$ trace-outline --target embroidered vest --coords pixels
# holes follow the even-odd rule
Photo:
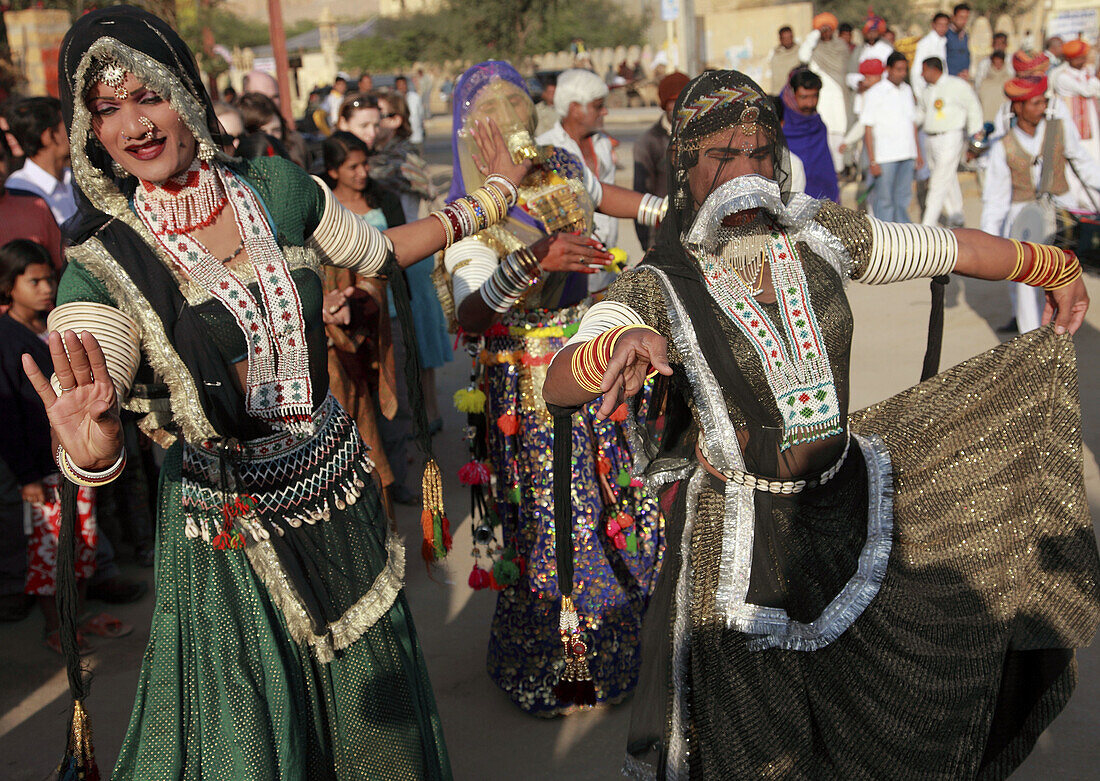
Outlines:
[[[1022,146],[1014,133],[1010,131],[1003,138],[1007,160],[1010,171],[1012,187],[1012,202],[1029,202],[1037,199],[1037,191],[1032,179],[1031,169],[1034,159]],[[1045,133],[1055,132],[1052,159],[1049,163],[1052,167],[1053,173],[1049,191],[1056,196],[1068,192],[1069,186],[1065,173],[1066,163],[1064,141],[1060,120],[1047,120]]]

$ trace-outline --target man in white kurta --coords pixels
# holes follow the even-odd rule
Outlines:
[[[930,57],[938,57],[941,61],[946,62],[947,52],[947,43],[946,34],[950,25],[950,17],[944,13],[937,13],[932,19],[932,29],[918,41],[911,68],[911,86],[918,101],[925,87],[925,82],[922,76],[922,67],[924,60]]]
[[[1043,169],[1043,145],[1048,126],[1060,126],[1067,179],[1071,162],[1085,185],[1091,189],[1093,197],[1100,200],[1100,164],[1084,149],[1072,123],[1049,116],[1046,77],[1019,77],[1006,84],[1006,94],[1010,96],[1016,121],[1008,132],[1030,160],[1029,173],[1032,189],[1038,190]],[[1034,198],[1013,200],[1013,171],[1006,145],[1006,139],[1002,138],[989,149],[983,194],[983,205],[980,229],[994,235],[1011,236],[1014,219]],[[1042,289],[1013,284],[1017,328],[1022,333],[1040,327],[1045,301]],[[1067,209],[1080,209],[1083,205],[1070,190],[1052,197],[1054,205]]]
[[[966,147],[966,139],[981,129],[983,122],[982,109],[975,93],[964,79],[944,73],[944,63],[938,57],[929,57],[924,60],[922,78],[927,83],[919,101],[918,119],[926,135],[927,161],[930,167],[929,187],[922,221],[923,225],[937,225],[942,214],[946,218],[947,227],[962,227],[964,223],[962,194],[958,176],[958,167]]]

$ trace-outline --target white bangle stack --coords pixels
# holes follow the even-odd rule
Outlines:
[[[958,255],[957,240],[951,231],[936,227],[911,224],[891,223],[869,218],[872,240],[866,264],[862,269],[856,269],[853,278],[865,284],[882,284],[918,278],[929,278],[950,273],[955,267]]]
[[[636,220],[639,224],[651,227],[657,225],[664,217],[667,210],[668,202],[668,197],[661,198],[648,193],[643,195],[637,213]]]
[[[537,258],[528,248],[522,248],[507,255],[494,272],[480,288],[480,294],[487,305],[495,312],[502,313],[508,311],[539,278],[541,271]]]
[[[89,487],[97,487],[105,485],[117,479],[122,473],[126,464],[126,452],[123,448],[113,465],[107,469],[99,472],[85,470],[73,464],[63,446],[58,445],[56,456],[56,461],[63,476],[71,482],[78,485]]]
[[[312,240],[326,262],[335,266],[351,269],[364,276],[376,276],[381,270],[392,249],[392,244],[386,236],[342,205],[323,181],[314,175],[314,179],[324,192],[325,202],[323,214],[312,235]]]

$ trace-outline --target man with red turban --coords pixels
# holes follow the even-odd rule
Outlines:
[[[836,15],[824,11],[813,18],[813,29],[799,48],[799,60],[822,78],[823,85],[820,91],[819,112],[826,127],[828,144],[834,167],[838,173],[844,169],[843,156],[839,150],[850,123],[850,107],[851,103],[845,83],[850,52],[847,44],[836,35],[839,24]]]
[[[1100,81],[1097,77],[1095,65],[1091,68],[1087,66],[1090,48],[1085,41],[1079,39],[1063,43],[1062,55],[1066,64],[1059,68],[1053,78],[1054,93],[1064,102],[1069,111],[1073,123],[1086,149],[1096,160],[1100,161],[1100,115],[1098,115],[1097,100],[1100,96]]]
[[[1014,224],[1026,205],[1034,203],[1044,192],[1049,194],[1055,206],[1062,209],[1078,209],[1088,205],[1070,189],[1070,180],[1075,170],[1085,186],[1093,190],[1092,197],[1100,203],[1100,164],[1084,149],[1073,123],[1048,116],[1047,79],[1044,74],[1012,78],[1005,86],[1005,96],[1010,101],[1014,124],[991,148],[986,158],[981,229],[994,235],[1019,238],[1020,227]],[[1034,288],[1014,285],[1015,320],[1020,333],[1040,327],[1045,301],[1042,295],[1036,295]],[[1047,133],[1052,134],[1052,152],[1047,160],[1044,156]],[[1046,242],[1053,237],[1033,236],[1030,240]],[[1042,183],[1044,169],[1050,184]]]

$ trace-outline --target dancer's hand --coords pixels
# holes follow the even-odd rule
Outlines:
[[[115,388],[108,372],[103,352],[92,333],[87,330],[79,337],[69,329],[63,336],[56,332],[49,333],[49,347],[59,385],[64,390],[58,395],[31,356],[24,353],[22,360],[24,371],[44,404],[52,429],[74,465],[89,471],[104,471],[115,463],[123,447],[123,440]]]
[[[357,295],[357,289],[353,287],[348,287],[342,290],[335,290],[329,291],[324,294],[322,305],[322,317],[325,324],[333,324],[341,326],[346,326],[350,324],[350,309],[347,301]]]
[[[650,367],[664,375],[671,376],[673,371],[668,362],[667,340],[649,329],[633,328],[622,333],[615,344],[615,348],[601,382],[603,401],[597,414],[601,419],[609,417],[625,399],[638,393],[643,386]]]
[[[1073,283],[1056,291],[1050,291],[1046,293],[1046,304],[1042,320],[1043,326],[1054,320],[1055,332],[1060,334],[1067,331],[1071,334],[1075,334],[1082,324],[1090,303],[1090,300],[1082,278]]]
[[[475,121],[471,130],[480,154],[473,155],[475,164],[480,172],[486,176],[497,174],[503,176],[517,186],[531,169],[533,164],[531,160],[525,159],[519,163],[514,162],[501,131],[494,120],[490,118],[485,121]]]
[[[597,270],[592,266],[608,266],[614,257],[603,248],[600,242],[595,239],[570,233],[556,233],[542,239],[530,247],[543,271],[574,271],[590,274]]]

